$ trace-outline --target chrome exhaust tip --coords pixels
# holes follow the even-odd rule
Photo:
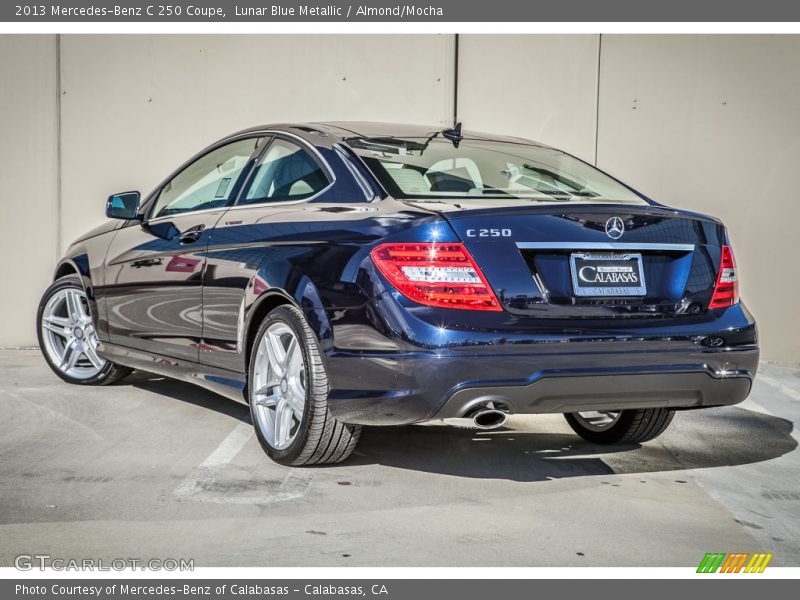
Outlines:
[[[499,428],[505,423],[506,417],[506,413],[500,410],[494,409],[482,409],[475,414],[473,418],[473,423],[476,428],[484,430],[489,430]]]

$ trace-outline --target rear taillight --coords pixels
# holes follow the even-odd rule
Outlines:
[[[731,248],[727,245],[723,245],[719,270],[714,291],[709,306],[710,309],[729,307],[736,304],[739,300],[738,284],[735,260]]]
[[[461,243],[415,243],[411,244],[382,244],[371,251],[372,260],[380,271],[399,292],[418,303],[430,306],[488,311],[502,311],[500,304],[476,263]]]

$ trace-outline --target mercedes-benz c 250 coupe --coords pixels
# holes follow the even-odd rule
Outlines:
[[[593,443],[641,444],[663,433],[676,411],[735,404],[747,397],[758,365],[757,324],[739,299],[735,259],[724,225],[716,218],[663,206],[570,154],[531,141],[446,128],[370,123],[315,123],[257,127],[228,136],[187,161],[143,200],[137,191],[112,195],[105,206],[110,220],[75,241],[61,260],[38,311],[37,326],[43,355],[57,376],[76,385],[111,384],[136,369],[191,381],[248,404],[258,440],[273,460],[290,465],[341,462],[354,451],[363,425],[398,425],[453,418],[486,430],[501,426],[508,414],[563,413],[576,433]]]

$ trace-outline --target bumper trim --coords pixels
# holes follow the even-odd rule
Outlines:
[[[560,413],[593,410],[613,410],[643,408],[694,408],[735,404],[744,400],[750,392],[753,374],[749,371],[732,369],[716,371],[704,365],[672,365],[651,368],[559,369],[538,371],[523,381],[503,382],[467,382],[450,390],[443,405],[432,418],[437,419],[462,417],[480,404],[492,401],[504,404],[510,413],[532,414],[539,413]]]

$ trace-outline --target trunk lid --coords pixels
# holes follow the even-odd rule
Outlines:
[[[420,207],[437,212],[448,221],[482,270],[504,308],[513,314],[547,318],[575,318],[674,317],[699,314],[706,311],[714,289],[722,245],[726,235],[723,224],[711,217],[657,206],[613,205],[582,203],[533,205],[463,202],[455,201],[418,202]]]

